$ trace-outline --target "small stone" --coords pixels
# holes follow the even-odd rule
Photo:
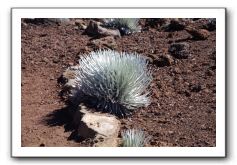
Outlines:
[[[45,147],[45,145],[46,144],[42,143],[38,146],[43,147]]]
[[[169,136],[170,135],[173,135],[174,133],[174,131],[168,131]]]
[[[154,92],[156,98],[159,98],[160,96],[159,92],[156,90],[152,91]]]
[[[210,32],[206,31],[208,30],[202,29],[196,29],[192,27],[188,26],[190,27],[186,27],[185,29],[190,35],[191,33],[192,39],[197,40],[205,40],[210,36]]]
[[[85,30],[87,28],[86,24],[83,20],[79,19],[75,21],[75,25],[77,26],[79,30]]]
[[[45,56],[42,60],[43,62],[48,63],[49,63],[49,59],[46,57]]]
[[[25,27],[28,26],[27,23],[23,22],[21,22],[21,26]]]
[[[182,59],[186,59],[190,56],[192,55],[189,53],[190,45],[188,43],[184,42],[185,43],[175,43],[171,44],[168,50],[170,54],[174,56],[175,58]]]
[[[191,93],[187,90],[185,90],[184,93],[186,97],[190,97],[191,95]]]
[[[40,36],[38,37],[44,37],[48,35],[47,33],[43,33],[38,35]],[[44,44],[43,47],[44,48],[48,45]]]
[[[146,27],[157,28],[155,29],[161,28],[159,27],[167,22],[167,19],[165,18],[149,18],[147,19],[146,19],[145,23],[145,27]]]
[[[187,70],[186,73],[189,74],[193,72],[191,70]]]
[[[179,68],[175,67],[174,70],[175,75],[176,74],[180,74],[181,72],[181,70]]]
[[[158,144],[157,143],[156,141],[152,141],[151,140],[150,145],[154,146]]]
[[[192,85],[191,88],[191,92],[200,92],[202,90],[202,86],[199,84],[195,84],[197,85]]]
[[[68,64],[69,66],[73,66],[75,64],[73,62],[69,62]]]
[[[207,89],[207,88],[203,90],[205,93],[209,93],[210,92],[209,89]]]
[[[76,26],[75,25],[74,30],[79,30],[79,28],[80,27]]]
[[[179,19],[171,19],[170,22],[163,27],[164,31],[168,32],[179,31],[184,29],[186,25],[184,24],[186,23]]]
[[[207,20],[209,21],[207,23],[203,25],[203,28],[209,30],[207,31],[212,31],[216,30],[216,19],[215,18],[211,18]]]
[[[57,59],[53,59],[53,63],[58,63],[60,60],[56,58]]]
[[[106,37],[94,40],[91,41],[90,44],[94,49],[105,49],[103,48],[115,49],[117,48],[117,44],[113,36],[110,36]]]
[[[174,61],[172,57],[170,55],[166,54],[167,55],[162,55],[162,56],[153,60],[153,64],[154,64],[159,67],[170,66],[174,63]]]

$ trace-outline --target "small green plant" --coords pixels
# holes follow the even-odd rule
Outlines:
[[[125,147],[144,147],[146,143],[147,144],[150,139],[150,137],[146,137],[144,132],[142,130],[138,129],[129,129],[125,131],[122,131],[122,146]]]
[[[120,117],[124,117],[128,114],[133,110],[137,108],[147,106],[150,104],[148,87],[152,80],[151,72],[148,68],[146,59],[142,56],[136,53],[117,52],[112,50],[100,50],[92,53],[82,56],[79,62],[79,68],[77,72],[77,90],[80,91],[91,98],[92,102],[100,109],[105,112],[108,112],[116,115]]]
[[[141,32],[141,29],[139,25],[139,19],[137,18],[113,18],[109,19],[106,19],[104,20],[105,24],[105,26],[119,29],[119,30],[122,36],[123,35],[127,35],[137,32]]]

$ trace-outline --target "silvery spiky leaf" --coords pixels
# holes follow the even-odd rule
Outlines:
[[[139,18],[109,18],[111,19],[106,19],[104,20],[105,24],[105,26],[119,29],[121,34],[123,35],[127,35],[135,32],[140,32],[141,30],[140,26],[139,25]]]
[[[122,131],[122,146],[125,147],[144,147],[146,143],[147,144],[150,139],[150,137],[146,137],[145,133],[142,130],[138,129],[129,129],[125,131]]]
[[[150,105],[150,101],[148,97],[149,91],[147,90],[152,79],[151,72],[147,67],[147,63],[146,59],[138,54],[134,53],[118,52],[111,50],[100,50],[92,53],[82,56],[79,62],[80,67],[77,74],[78,88],[81,91],[86,95],[91,97],[94,102],[98,108],[102,110],[116,115],[120,117],[124,117],[130,111],[137,108]]]

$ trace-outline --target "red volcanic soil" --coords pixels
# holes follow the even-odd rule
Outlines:
[[[120,38],[115,38],[115,42],[112,47],[117,51],[136,52],[148,57],[153,71],[153,81],[151,85],[151,103],[148,107],[138,109],[129,118],[119,119],[122,124],[121,130],[129,128],[138,128],[142,129],[151,136],[148,146],[163,146],[192,147],[196,146],[205,147],[214,147],[216,144],[216,39],[216,30],[208,27],[208,19],[199,19],[195,20],[189,19],[179,20],[173,26],[164,25],[165,20],[147,20],[143,19],[139,21],[143,31],[129,35],[125,35]],[[107,48],[111,45],[97,45],[91,44],[95,37],[88,36],[83,30],[78,29],[72,20],[70,24],[50,22],[22,20],[22,34],[21,38],[22,50],[21,65],[22,63],[22,80],[21,84],[22,98],[21,116],[22,126],[22,146],[44,146],[48,147],[59,146],[67,146],[76,147],[93,145],[93,139],[87,139],[79,142],[73,138],[74,131],[71,125],[71,117],[68,113],[65,102],[60,95],[62,88],[58,81],[63,72],[69,66],[76,65],[81,54],[88,53],[98,48]],[[171,45],[175,43],[179,45],[184,46],[184,50],[179,54],[172,53]],[[198,30],[197,34],[190,32],[189,26]],[[89,20],[83,20],[87,24]]]

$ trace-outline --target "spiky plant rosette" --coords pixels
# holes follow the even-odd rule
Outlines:
[[[139,25],[139,18],[106,18],[108,19],[104,19],[105,25],[105,26],[119,29],[120,33],[123,35],[127,35],[137,32],[141,32],[141,27]]]
[[[150,136],[146,137],[145,132],[139,129],[129,129],[121,132],[122,138],[122,146],[125,147],[143,147],[147,144],[151,137]]]
[[[82,56],[79,62],[79,68],[77,74],[78,90],[82,91],[85,95],[90,97],[95,104],[97,108],[109,113],[114,114],[120,117],[124,117],[131,112],[131,111],[140,107],[148,106],[150,104],[149,93],[150,93],[148,89],[152,78],[150,69],[148,68],[146,59],[142,56],[136,53],[117,52],[112,50],[97,50],[99,51],[92,52],[87,55]]]

